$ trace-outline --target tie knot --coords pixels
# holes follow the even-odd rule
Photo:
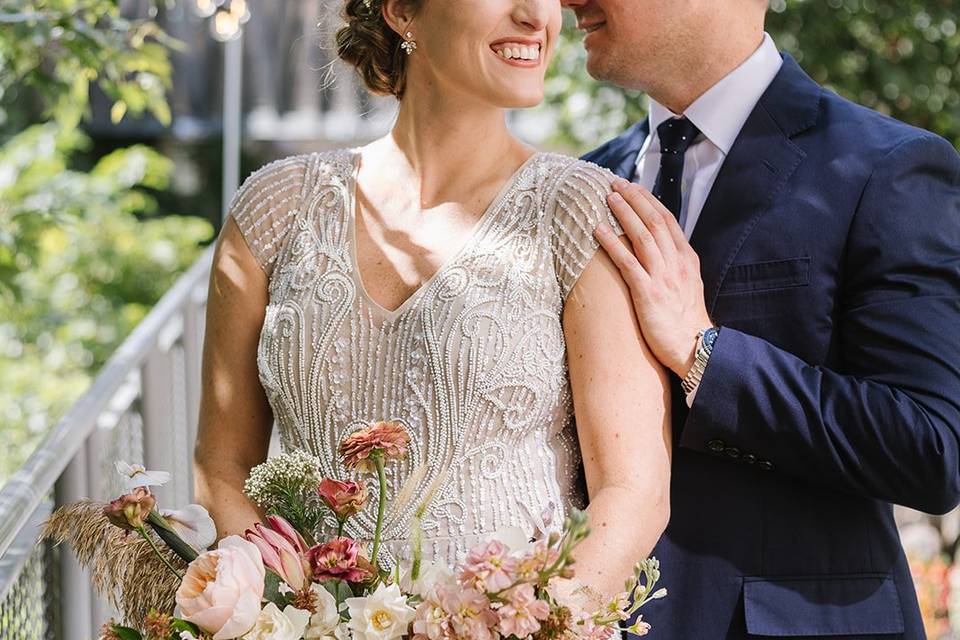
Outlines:
[[[689,120],[685,117],[667,119],[657,127],[658,136],[661,144],[661,153],[666,154],[683,155],[700,132],[698,128]]]

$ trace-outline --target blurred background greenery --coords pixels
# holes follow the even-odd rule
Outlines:
[[[215,236],[221,213],[217,121],[190,138],[170,132],[187,119],[171,102],[170,93],[182,83],[170,61],[177,55],[193,66],[217,53],[168,37],[166,27],[183,19],[174,0],[127,3],[114,0],[4,0],[0,9],[0,438],[0,485],[23,462],[49,428],[82,393],[113,350]],[[960,147],[960,38],[955,0],[773,0],[767,26],[775,41],[821,83],[856,102],[937,133]],[[537,143],[572,153],[585,152],[645,116],[646,98],[588,78],[571,15],[567,15],[563,38],[548,76],[548,98],[541,107],[518,116],[535,130]],[[933,639],[949,637],[947,573],[926,566],[919,574],[939,576],[920,590]],[[242,175],[291,148],[289,144],[245,144]],[[306,145],[331,146],[334,141],[315,139]]]

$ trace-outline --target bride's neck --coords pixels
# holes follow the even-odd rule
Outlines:
[[[402,158],[407,170],[419,179],[422,199],[445,198],[451,189],[468,188],[487,179],[497,179],[503,174],[509,176],[532,151],[511,135],[506,126],[505,110],[487,105],[477,105],[475,100],[452,101],[408,93],[401,103],[397,120],[389,136],[383,140]]]

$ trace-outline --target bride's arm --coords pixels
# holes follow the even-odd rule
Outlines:
[[[258,378],[256,355],[259,334],[264,318],[267,301],[267,278],[248,248],[233,218],[228,218],[219,238],[210,276],[202,361],[202,391],[197,442],[193,453],[196,500],[208,509],[217,526],[218,538],[241,533],[262,517],[255,506],[242,492],[243,485],[252,467],[266,459],[273,419],[272,412]]]
[[[622,591],[635,563],[649,555],[669,520],[669,502],[671,447],[670,393],[667,375],[646,344],[638,327],[628,289],[604,250],[595,253],[566,300],[563,318],[578,435],[583,457],[590,500],[588,510],[593,533],[576,549],[576,578],[608,597]]]

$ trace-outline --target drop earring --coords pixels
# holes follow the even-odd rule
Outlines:
[[[413,38],[412,32],[408,31],[404,35],[405,40],[400,44],[401,48],[405,51],[407,55],[411,55],[417,48],[417,42]]]

